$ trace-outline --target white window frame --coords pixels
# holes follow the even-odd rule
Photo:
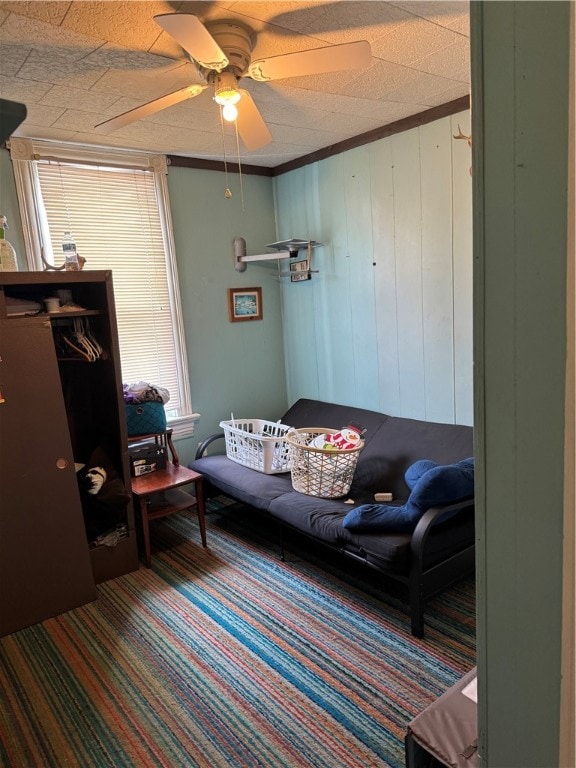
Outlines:
[[[166,156],[110,149],[103,149],[20,138],[12,138],[9,143],[24,234],[25,249],[28,269],[42,271],[44,267],[42,254],[49,263],[54,263],[50,236],[39,183],[36,161],[42,159],[50,159],[88,164],[147,170],[153,173],[158,204],[166,262],[167,279],[172,307],[174,337],[181,403],[180,413],[177,417],[168,419],[175,437],[188,437],[194,434],[194,425],[200,415],[192,411],[187,356],[174,241],[173,237],[167,180],[167,163]]]

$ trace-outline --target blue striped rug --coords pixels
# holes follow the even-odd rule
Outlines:
[[[323,568],[322,562],[290,556],[285,564],[279,560],[277,545],[262,528],[262,520],[239,506],[214,501],[208,519],[208,549],[201,548],[194,514],[183,513],[157,522],[153,530],[153,566],[98,586],[98,601],[0,640],[0,765],[4,768],[131,768],[199,766],[203,768],[370,768],[404,765],[403,737],[409,720],[474,665],[474,584],[466,581],[434,601],[428,612],[425,640],[410,636],[407,614],[401,604],[371,596],[371,584],[361,585],[361,575],[350,580],[339,577],[338,564]]]

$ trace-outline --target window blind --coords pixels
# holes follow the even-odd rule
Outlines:
[[[181,405],[174,327],[177,321],[174,315],[167,275],[167,265],[153,173],[137,169],[80,165],[40,160],[37,165],[38,174],[51,242],[52,262],[57,266],[63,263],[62,240],[65,231],[69,230],[75,240],[78,253],[86,259],[85,269],[112,269],[123,379],[125,383],[144,381],[167,388],[171,397],[166,407],[167,415],[178,416]]]

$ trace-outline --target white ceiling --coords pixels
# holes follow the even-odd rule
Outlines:
[[[240,85],[251,93],[274,138],[271,144],[250,153],[240,147],[243,163],[273,167],[469,94],[469,0],[423,0],[311,2],[168,2],[131,0],[127,2],[80,0],[69,2],[0,2],[0,98],[26,103],[29,117],[13,135],[125,148],[222,161],[225,152],[218,110],[207,92],[104,136],[93,132],[96,124],[175,90],[200,81],[194,65],[185,56],[183,51],[153,20],[154,14],[182,12],[195,13],[201,20],[234,19],[244,22],[257,33],[253,58],[367,39],[372,47],[372,62],[367,70],[334,73],[262,83],[243,77]],[[226,125],[226,154],[232,161],[237,155],[234,125]]]

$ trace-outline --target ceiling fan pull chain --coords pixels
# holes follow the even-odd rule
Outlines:
[[[241,208],[244,213],[244,203],[243,186],[243,182],[241,164],[240,148],[237,121],[234,121],[234,125],[235,129],[238,161],[239,176],[239,180],[241,200]]]
[[[220,107],[219,110],[221,129],[222,142],[223,150],[224,168],[225,172],[225,183],[226,185],[224,193],[225,198],[228,199],[232,197],[232,193],[229,187],[227,159],[226,147],[225,143],[224,124],[222,113],[222,107]]]

